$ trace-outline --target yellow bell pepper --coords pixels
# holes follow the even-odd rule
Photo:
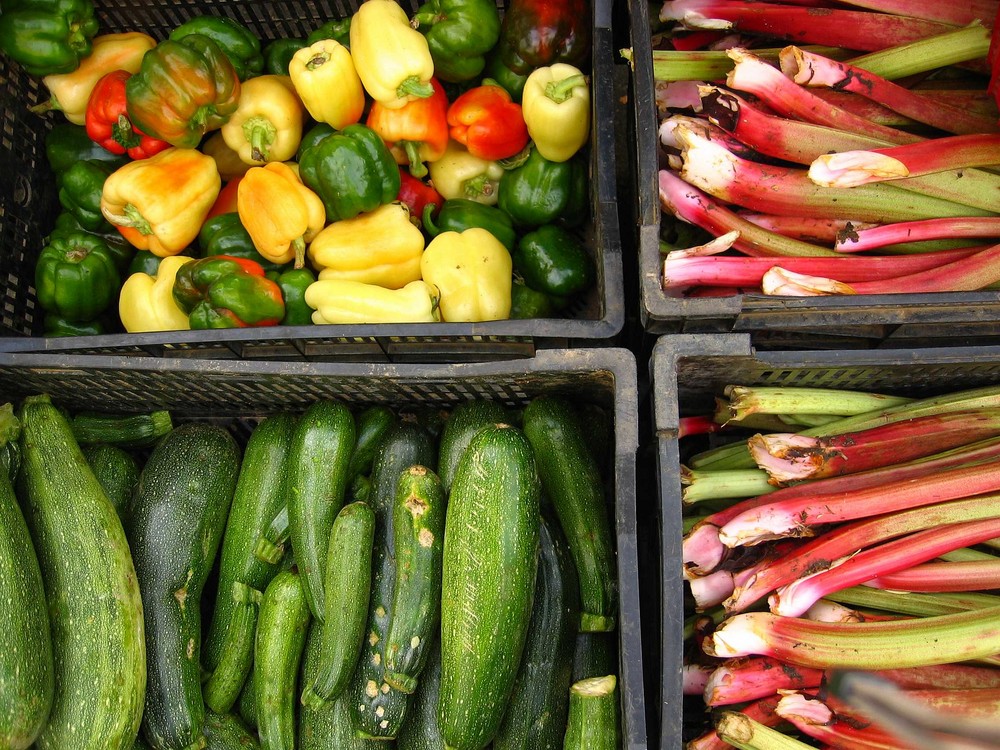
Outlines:
[[[268,162],[282,162],[293,158],[301,140],[303,130],[304,108],[289,76],[268,74],[247,79],[241,85],[238,107],[227,122],[221,126],[221,134],[226,144],[236,152],[241,161],[253,165],[258,165]]]
[[[314,120],[327,123],[338,130],[360,121],[366,101],[365,92],[350,51],[336,40],[324,39],[297,51],[289,63],[289,75],[294,87],[306,109]]]
[[[391,289],[398,289],[421,277],[420,266],[425,240],[423,233],[410,219],[409,209],[403,203],[390,203],[356,217],[331,223],[318,234],[309,245],[308,256],[319,272],[319,278],[326,280],[348,280],[378,285]]]
[[[421,280],[415,280],[399,289],[388,289],[382,286],[354,281],[325,279],[313,282],[305,290],[305,303],[314,310],[312,320],[314,324],[410,323],[435,322],[439,320],[437,289]]]
[[[430,179],[433,186],[444,199],[463,198],[468,199],[487,205],[495,205],[498,201],[497,188],[505,169],[497,162],[484,159],[469,153],[467,149],[456,141],[450,139],[446,150],[440,158],[428,164]]]
[[[242,177],[237,189],[237,210],[241,221],[258,252],[267,259],[279,265],[295,260],[295,268],[303,268],[306,245],[323,229],[326,219],[325,208],[319,196],[303,184],[293,168],[282,162],[271,162],[262,167],[253,167]]]
[[[129,162],[110,174],[104,184],[101,200],[101,212],[135,248],[149,251],[161,257],[179,254],[194,241],[221,188],[221,180],[215,161],[210,157],[194,149],[171,147],[146,159]]]
[[[152,332],[190,329],[189,316],[177,304],[172,293],[175,278],[179,268],[195,258],[177,255],[165,258],[160,261],[155,277],[142,272],[129,275],[122,287],[119,297],[119,313],[122,324],[128,332]]]
[[[109,72],[121,69],[133,74],[139,70],[143,55],[157,44],[154,38],[142,32],[127,32],[100,35],[93,38],[91,54],[81,60],[80,66],[74,72],[45,76],[42,80],[51,96],[49,101],[33,109],[36,113],[53,109],[61,111],[69,122],[78,125],[85,125],[85,113],[90,95],[98,80]]]
[[[556,63],[550,66],[535,69],[526,79],[522,95],[522,114],[530,136],[539,153],[549,161],[566,162],[588,141],[591,116],[591,102],[589,84],[581,70],[572,65],[564,63]]]
[[[461,232],[447,231],[436,235],[426,248],[421,261],[421,274],[424,281],[436,287],[440,293],[441,317],[448,322],[471,322],[506,319],[510,316],[512,281],[512,258],[506,247],[489,231],[476,227]]]
[[[390,108],[399,108],[415,98],[426,98],[433,95],[434,90],[430,81],[434,73],[434,63],[426,37],[411,26],[405,10],[394,0],[365,0],[352,15],[350,30],[350,51],[356,69],[365,89],[373,99]]]
[[[237,152],[228,146],[220,131],[215,131],[200,145],[200,150],[214,160],[221,179],[227,182],[235,177],[242,176],[250,169],[252,165],[242,160]]]

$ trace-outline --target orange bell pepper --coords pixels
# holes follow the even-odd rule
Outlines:
[[[426,175],[428,171],[424,163],[436,161],[444,155],[450,137],[447,118],[448,104],[446,93],[435,77],[430,80],[435,92],[430,97],[413,99],[401,107],[391,108],[375,100],[372,105],[366,122],[367,126],[379,134],[386,143],[398,164],[403,165],[409,164],[409,171],[415,177],[420,178]]]
[[[284,162],[271,162],[261,167],[252,167],[243,177],[238,186],[237,206],[240,219],[260,255],[275,263],[282,264],[295,260],[294,268],[303,268],[306,245],[324,228],[326,220],[325,208],[319,196],[303,184],[294,169]]]

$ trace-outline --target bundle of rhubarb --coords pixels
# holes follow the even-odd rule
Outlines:
[[[893,724],[902,712],[856,696],[865,691],[837,689],[836,676],[859,674],[890,687],[929,727],[918,736],[935,748],[997,747],[1000,699],[1000,387],[991,386],[920,399],[889,394],[808,387],[793,388],[730,385],[717,400],[716,413],[682,418],[680,431],[684,514],[683,573],[690,594],[686,609],[684,691],[691,701],[702,695],[708,721],[688,750],[745,747],[913,748],[926,746],[906,734],[919,719]],[[779,730],[786,745],[746,740],[769,726]],[[989,742],[981,743],[983,726],[993,727]]]
[[[670,296],[724,296],[742,293],[793,296],[974,291],[1000,285],[1000,114],[1000,39],[993,33],[1000,6],[996,0],[945,3],[932,0],[785,0],[667,0],[653,3],[653,70],[659,129],[659,200],[664,213],[661,240],[663,289]]]

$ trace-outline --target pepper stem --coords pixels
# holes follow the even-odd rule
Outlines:
[[[396,93],[399,98],[404,98],[410,96],[418,98],[430,98],[434,93],[434,89],[432,84],[428,81],[422,81],[417,75],[412,75],[403,80],[396,89]]]
[[[466,197],[474,200],[481,197],[490,196],[495,192],[495,186],[484,173],[473,178],[466,180],[463,184],[463,191]]]
[[[331,55],[325,52],[318,52],[305,63],[306,70],[312,71],[321,67],[329,61]]]
[[[138,135],[133,129],[132,124],[126,114],[122,113],[112,127],[112,136],[114,141],[122,147],[126,149],[132,148],[139,145],[140,139]]]
[[[409,170],[411,175],[419,179],[427,175],[428,170],[421,157],[420,151],[423,144],[419,141],[403,140],[396,143],[403,148],[409,161]]]
[[[573,97],[575,89],[587,86],[586,76],[581,73],[556,81],[551,81],[546,84],[545,89],[545,96],[556,103],[562,103]]]
[[[300,236],[293,240],[291,244],[295,252],[294,264],[294,268],[297,269],[303,268],[305,264],[305,251],[306,245],[303,237]]]
[[[133,228],[143,235],[149,235],[154,233],[151,225],[140,212],[134,204],[128,203],[120,214],[113,213],[106,207],[102,205],[102,213],[109,222],[117,226]]]
[[[248,118],[242,125],[242,130],[244,137],[251,147],[251,159],[257,162],[267,162],[269,154],[269,150],[277,135],[277,130],[271,121],[264,117],[259,115]]]

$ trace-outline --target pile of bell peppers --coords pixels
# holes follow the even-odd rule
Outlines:
[[[36,289],[46,335],[340,323],[464,322],[557,316],[595,284],[597,267],[583,237],[590,215],[588,138],[590,131],[590,11],[586,0],[509,0],[502,17],[493,0],[428,0],[410,16],[395,0],[364,0],[349,18],[320,19],[307,38],[264,40],[232,17],[192,17],[159,42],[141,30],[101,34],[91,0],[5,0],[0,22],[0,51],[45,85],[50,99],[32,108],[40,117],[55,117],[44,140],[62,211],[38,252]]]

